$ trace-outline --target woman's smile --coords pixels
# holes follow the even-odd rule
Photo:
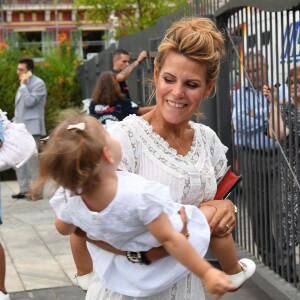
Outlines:
[[[182,107],[187,106],[187,104],[179,103],[169,100],[166,100],[167,103],[171,106],[177,108],[184,108]]]

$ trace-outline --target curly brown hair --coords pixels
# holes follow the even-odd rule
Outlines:
[[[98,120],[91,116],[85,115],[77,115],[69,118],[59,124],[52,133],[43,151],[40,156],[39,178],[34,188],[36,190],[40,190],[49,179],[53,180],[58,186],[62,186],[77,194],[79,194],[89,189],[100,179],[97,175],[99,172],[99,168],[102,156],[103,147],[106,145],[106,141],[103,128],[103,135],[99,127],[101,124]],[[83,123],[85,128],[82,130],[76,128],[68,129],[69,125],[79,124]]]

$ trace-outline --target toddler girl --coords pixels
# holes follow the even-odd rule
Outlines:
[[[38,190],[50,179],[60,186],[50,201],[56,215],[55,223],[58,231],[65,235],[73,233],[77,227],[81,228],[90,240],[101,240],[127,253],[127,257],[105,251],[90,243],[88,247],[92,257],[95,271],[103,284],[109,289],[132,297],[143,297],[155,294],[169,287],[192,271],[202,279],[208,292],[218,298],[226,292],[235,290],[247,279],[252,276],[255,270],[255,263],[247,258],[238,261],[232,236],[228,235],[222,238],[211,237],[208,222],[216,212],[214,207],[206,206],[200,209],[192,205],[183,205],[174,202],[171,198],[168,187],[131,173],[116,170],[122,155],[120,146],[96,119],[90,116],[79,115],[68,119],[60,124],[51,135],[46,147],[41,155],[39,180],[36,186]],[[149,248],[162,246],[172,255],[150,263],[141,265],[133,262],[132,254],[139,253],[143,255]],[[229,276],[212,266],[203,258],[210,244],[223,269]],[[187,214],[187,234],[181,234],[183,224],[179,212],[183,208]]]

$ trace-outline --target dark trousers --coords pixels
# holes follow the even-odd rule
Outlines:
[[[242,148],[239,154],[239,168],[243,175],[243,198],[246,203],[252,227],[252,237],[258,251],[258,255],[261,256],[262,262],[271,267],[274,263],[275,246],[273,214],[276,210],[275,189],[275,184],[277,173],[277,169],[276,154],[271,151],[262,151],[244,148]]]
[[[280,196],[278,192],[278,187],[280,184],[280,178],[278,172],[278,154],[277,150],[264,151],[245,148],[238,149],[239,165],[239,172],[243,174],[242,188],[243,190],[243,196],[251,222],[252,237],[257,249],[257,253],[263,263],[272,269],[287,280],[293,282],[293,276],[287,276],[287,273],[294,274],[293,265],[291,262],[293,259],[293,253],[287,246],[280,243],[280,238],[283,229],[280,221],[281,207]]]

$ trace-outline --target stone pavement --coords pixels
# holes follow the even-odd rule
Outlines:
[[[16,181],[7,181],[1,182],[2,202],[2,217],[3,223],[0,227],[0,239],[5,249],[7,270],[6,275],[6,286],[12,300],[16,299],[23,300],[37,299],[54,300],[83,300],[86,294],[79,288],[73,285],[72,279],[75,273],[75,268],[69,244],[69,238],[58,234],[54,226],[54,214],[47,200],[41,200],[34,202],[29,202],[25,200],[15,200],[11,198],[11,194],[18,192],[18,186]],[[227,300],[235,300],[239,299],[248,300],[272,300],[262,291],[253,282],[249,281],[238,292],[225,295],[222,299]],[[208,296],[207,300],[213,299]]]

